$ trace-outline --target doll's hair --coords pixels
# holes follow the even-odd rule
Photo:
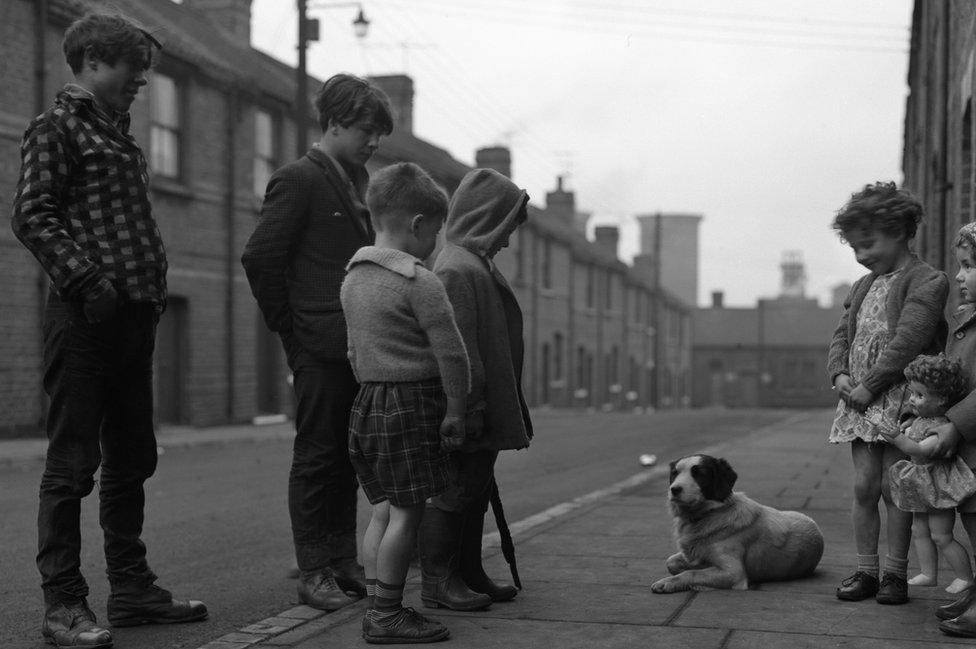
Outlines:
[[[920,355],[910,362],[904,371],[907,381],[920,383],[928,388],[930,392],[942,397],[946,406],[950,407],[960,400],[968,391],[968,384],[960,363],[947,357],[943,354],[936,355]]]
[[[898,188],[894,182],[878,182],[866,185],[862,190],[852,194],[849,200],[837,213],[832,225],[833,229],[843,238],[849,233],[859,230],[878,230],[895,237],[904,234],[906,239],[914,238],[924,213],[921,203],[907,190]]]

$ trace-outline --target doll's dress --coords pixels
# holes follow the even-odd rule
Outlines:
[[[889,468],[889,475],[892,499],[898,508],[904,511],[918,512],[951,509],[976,492],[976,476],[960,456],[956,455],[948,460],[938,460],[921,463],[908,459],[898,461]],[[926,430],[948,422],[945,417],[919,417],[913,422],[905,433],[909,439],[919,442],[924,439]]]

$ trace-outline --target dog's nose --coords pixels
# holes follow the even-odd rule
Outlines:
[[[682,491],[682,487],[680,486],[673,486],[669,488],[672,495],[673,496],[678,496],[680,495]]]

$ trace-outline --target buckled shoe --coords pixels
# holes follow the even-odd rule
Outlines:
[[[879,583],[878,578],[866,572],[858,571],[851,576],[847,578],[843,581],[841,586],[836,589],[836,597],[841,600],[850,601],[860,601],[874,596],[878,593],[879,587]]]
[[[297,586],[298,597],[300,602],[314,608],[329,612],[337,610],[358,601],[359,597],[350,596],[338,584],[335,575],[331,569],[326,569],[306,577],[300,577]]]
[[[376,644],[429,643],[447,639],[450,631],[439,622],[421,615],[411,608],[405,607],[391,620],[381,624],[365,616],[363,623],[363,637],[367,643]]]
[[[207,608],[203,602],[195,600],[176,600],[169,591],[150,583],[135,583],[114,586],[107,602],[108,621],[115,627],[122,627],[149,624],[166,624],[190,622],[204,620],[208,614]]]
[[[59,649],[101,649],[111,647],[113,643],[112,636],[109,630],[97,626],[95,616],[84,599],[71,602],[60,602],[48,606],[42,625],[42,634],[46,642],[54,645]]]

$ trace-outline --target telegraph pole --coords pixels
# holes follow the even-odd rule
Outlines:
[[[307,0],[296,0],[298,12],[298,64],[297,68],[295,108],[296,140],[296,157],[301,158],[307,150],[308,116],[308,105],[307,70],[306,55],[308,40]]]

